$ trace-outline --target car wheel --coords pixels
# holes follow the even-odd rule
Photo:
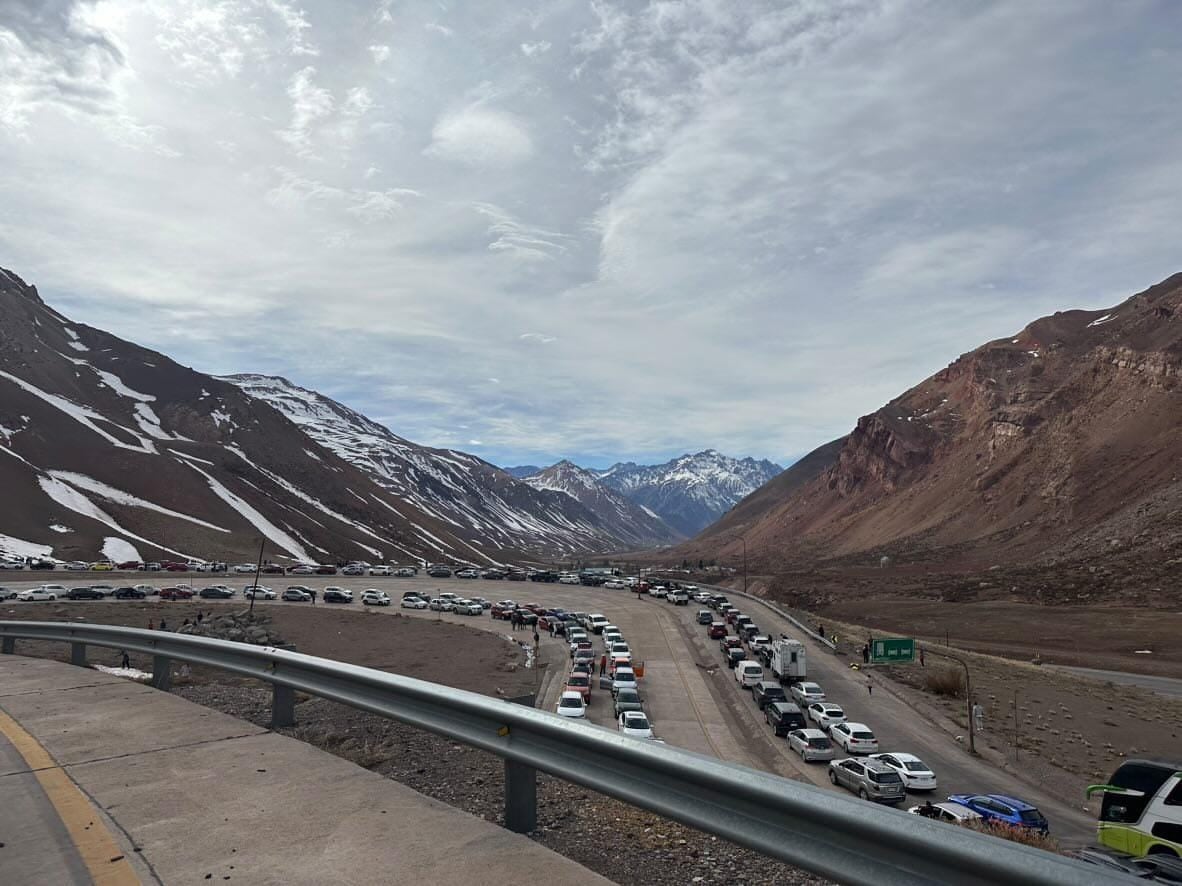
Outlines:
[[[837,784],[837,779],[836,775],[833,770],[830,770],[828,774],[830,782],[835,785]]]
[[[859,797],[864,800],[868,800],[869,798],[867,793],[864,787],[859,789]]]

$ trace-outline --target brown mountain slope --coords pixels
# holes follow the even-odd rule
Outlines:
[[[269,559],[311,560],[453,558],[485,565],[502,553],[496,547],[478,548],[456,533],[449,525],[376,484],[369,476],[313,441],[278,411],[230,384],[179,365],[165,356],[62,317],[13,273],[0,269],[0,555],[50,554],[60,559],[94,560],[105,552],[115,559],[252,559],[265,536]]]
[[[759,492],[749,521],[736,514],[674,552],[689,557],[735,557],[742,550],[736,536],[744,534],[752,561],[769,572],[819,561],[869,563],[886,554],[898,560],[978,565],[1125,556],[1162,562],[1178,557],[1182,536],[1182,274],[1177,274],[1108,311],[1066,311],[1036,321],[1014,336],[983,345],[860,421],[842,445],[834,463],[812,481],[769,504]]]

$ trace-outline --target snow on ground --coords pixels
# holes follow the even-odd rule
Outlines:
[[[133,561],[138,562],[144,562],[136,548],[124,539],[116,537],[105,537],[101,550],[104,557],[116,563]]]
[[[311,562],[315,561],[296,540],[270,522],[266,517],[224,486],[211,475],[191,462],[183,461],[189,467],[203,476],[214,493],[233,508],[245,519],[276,545],[288,552],[301,562]]]
[[[12,558],[24,558],[28,557],[41,558],[52,558],[53,550],[52,546],[43,545],[6,535],[0,533],[0,553]]]
[[[153,674],[133,668],[109,667],[95,664],[90,667],[100,672],[114,676],[126,678],[139,682],[147,682],[151,680]]]
[[[68,533],[72,531],[69,527],[58,523],[53,523],[55,524],[51,524],[49,528],[53,531],[60,533]]]
[[[150,440],[144,438],[127,428],[121,426],[102,415],[67,399],[47,392],[1,369],[0,376],[9,380],[27,392],[36,396],[101,436],[113,445],[121,448],[156,454],[156,449]],[[105,421],[119,428],[140,441],[140,446],[128,444],[110,434],[94,423],[93,419]]]
[[[1105,323],[1113,319],[1114,315],[1110,314],[1106,314],[1088,324],[1088,328],[1095,327]]]
[[[229,414],[218,410],[212,410],[209,414],[219,428],[224,423],[232,427],[236,427]]]
[[[82,493],[62,480],[52,476],[43,475],[38,477],[38,482],[42,489],[53,501],[70,510],[95,520],[128,537],[184,558],[188,560],[196,559],[192,555],[177,551],[130,532],[123,527],[112,517],[101,509]]]
[[[177,450],[168,449],[168,452],[174,455],[182,458],[211,466],[216,466],[214,462]]]
[[[169,509],[121,490],[79,473],[52,470],[47,472],[50,476],[120,505],[143,508],[193,523],[200,526],[229,534],[230,530],[189,515]],[[136,558],[122,558],[126,560]]]
[[[142,393],[129,388],[119,377],[112,373],[98,369],[92,366],[92,368],[108,386],[121,396],[146,403],[156,401],[156,396]]]

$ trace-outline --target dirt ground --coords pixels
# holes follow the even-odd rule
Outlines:
[[[930,708],[959,725],[967,737],[967,705],[963,690],[954,698],[934,692],[928,679],[945,671],[963,672],[960,664],[941,657],[940,652],[953,654],[968,662],[973,695],[985,709],[983,734],[977,737],[977,748],[991,751],[1008,766],[1065,797],[1078,796],[1081,808],[1094,812],[1084,801],[1085,786],[1106,780],[1122,761],[1135,756],[1177,760],[1182,749],[1182,702],[1141,688],[1085,678],[1035,665],[943,646],[925,642],[925,665],[873,666],[873,673],[890,681],[894,690],[921,709]],[[853,639],[868,635],[866,627],[828,618],[825,630]],[[854,643],[847,641],[849,661],[862,663]]]
[[[1182,607],[1177,610],[1095,607],[1044,606],[1006,601],[984,601],[963,603],[871,597],[838,601],[815,611],[816,617],[873,625],[885,631],[998,656],[1030,662],[1037,656],[1046,663],[1182,678]]]
[[[519,648],[494,634],[443,621],[414,620],[397,615],[316,606],[266,607],[255,610],[271,616],[274,628],[300,652],[423,679],[486,694],[501,694],[510,697],[533,692],[536,672],[522,668],[523,656]],[[17,604],[0,606],[0,618],[86,622],[146,628],[150,619],[158,625],[163,615],[170,627],[179,626],[185,618],[195,619],[198,611],[217,614],[240,609],[192,602],[148,602],[88,603],[74,600],[68,604]],[[60,643],[44,644],[19,641],[18,652],[69,661],[69,645]],[[119,650],[90,648],[87,659],[93,663],[118,665]],[[235,678],[225,672],[193,668],[192,679],[202,681],[235,682]],[[149,659],[131,655],[131,666],[151,671]],[[455,649],[457,654],[439,655],[441,649]]]

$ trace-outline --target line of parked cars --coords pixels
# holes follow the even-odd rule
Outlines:
[[[821,685],[805,679],[792,680],[786,688],[779,679],[766,679],[765,669],[775,643],[722,595],[703,595],[694,597],[711,608],[699,610],[696,621],[707,628],[709,638],[718,640],[723,657],[740,687],[751,692],[752,699],[777,737],[786,737],[790,749],[807,762],[827,762],[829,781],[868,800],[896,806],[904,801],[909,792],[934,792],[939,787],[935,772],[916,755],[904,752],[882,752],[873,730],[867,724],[849,719],[843,707],[828,700]],[[958,824],[984,820],[1047,832],[1048,822],[1038,809],[1016,798],[994,794],[952,794],[943,802],[910,807],[909,812]],[[838,749],[848,756],[838,760]]]

